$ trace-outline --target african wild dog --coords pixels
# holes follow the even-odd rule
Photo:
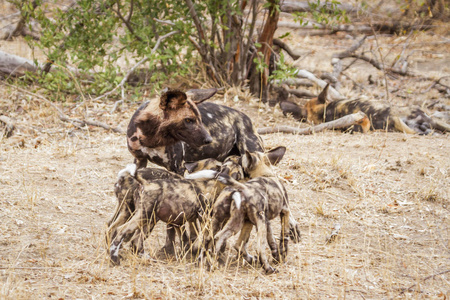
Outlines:
[[[235,180],[228,175],[213,171],[202,171],[192,174],[189,178],[216,178],[221,182],[232,187],[232,200],[229,204],[228,195],[222,195],[229,192],[229,188],[224,189],[217,199],[213,208],[212,229],[215,251],[220,251],[228,238],[240,231],[241,232],[235,247],[237,251],[242,252],[246,261],[253,263],[253,257],[247,253],[246,248],[253,225],[257,227],[257,251],[261,263],[268,274],[276,271],[269,263],[265,253],[266,238],[273,256],[277,261],[283,261],[287,255],[289,236],[289,218],[290,214],[288,196],[285,188],[277,178],[270,166],[284,155],[286,147],[278,147],[265,154],[261,152],[249,153],[248,150],[242,158],[242,168],[251,178],[248,182],[241,183]],[[277,216],[281,217],[281,227],[280,248],[276,244],[269,221]],[[206,239],[205,244],[208,249],[213,249],[212,240]],[[224,222],[223,228],[219,231]]]
[[[189,106],[195,117],[185,115],[169,109],[162,109],[155,101],[144,103],[134,114],[129,124],[127,134],[128,148],[135,158],[135,161],[139,168],[145,167],[148,160],[179,174],[184,174],[184,161],[192,162],[207,158],[212,158],[222,161],[230,155],[242,155],[247,150],[251,152],[258,151],[263,151],[263,144],[261,139],[254,129],[249,117],[243,113],[229,107],[208,102],[200,103],[209,95],[201,97],[197,108],[192,101],[188,100],[184,106]],[[202,124],[209,133],[212,139],[205,138],[199,130],[192,132],[192,123],[197,129]],[[167,130],[163,131],[155,123],[155,111],[160,115],[159,119],[164,119],[160,122]],[[177,91],[175,99],[185,99],[182,92]],[[209,89],[211,96],[215,93],[216,89]],[[163,95],[160,100],[164,103],[167,98]],[[186,92],[187,96],[197,89]],[[162,135],[161,132],[167,132]]]
[[[369,117],[362,124],[354,126],[353,131],[359,131],[366,132],[371,129],[378,130],[398,131],[412,134],[416,133],[426,134],[430,133],[433,128],[442,131],[449,131],[449,126],[443,122],[438,120],[434,120],[427,116],[422,110],[418,109],[411,110],[391,107],[388,105],[374,101],[358,99],[350,100],[338,100],[327,103],[328,84],[317,98],[310,100],[301,108],[294,103],[286,101],[279,104],[285,114],[289,113],[299,120],[305,120],[316,125],[323,122],[328,122],[359,111],[363,112]]]
[[[119,259],[118,253],[122,243],[131,240],[134,250],[138,253],[143,252],[143,241],[151,232],[158,221],[161,220],[178,228],[186,223],[195,224],[196,220],[202,220],[204,214],[209,212],[211,204],[223,188],[222,184],[216,181],[208,180],[190,180],[182,178],[178,175],[165,179],[157,179],[149,181],[139,181],[140,176],[135,175],[136,166],[130,165],[119,173],[123,178],[118,182],[128,182],[127,185],[117,186],[125,190],[129,186],[133,186],[134,215],[128,220],[115,228],[111,228],[109,235],[112,242],[110,248],[110,254],[113,262],[118,263]],[[240,165],[236,164],[233,168],[230,169],[230,174],[237,172],[243,175]],[[175,235],[169,237],[172,247],[175,237]],[[123,190],[120,195],[127,194]],[[122,216],[115,219],[123,220]],[[214,163],[214,168],[218,164]]]
[[[134,213],[136,208],[135,205],[135,193],[141,185],[143,183],[148,183],[154,180],[160,179],[183,178],[179,175],[161,168],[144,168],[136,170],[136,164],[129,164],[126,168],[120,171],[118,175],[118,179],[114,186],[114,191],[118,202],[114,213],[111,219],[107,223],[108,228],[107,231],[107,243],[114,237],[112,235],[118,227],[126,223]],[[171,237],[175,235],[175,229],[168,225],[167,234],[168,237],[164,251],[170,252],[172,244],[173,245]]]
[[[197,90],[192,90],[185,93],[178,90],[166,90],[162,94],[159,100],[155,99],[146,102],[139,107],[132,117],[127,130],[127,140],[128,148],[135,158],[138,169],[146,167],[148,158],[160,165],[164,165],[168,162],[164,152],[165,148],[173,145],[180,141],[184,141],[189,144],[195,147],[199,147],[212,142],[212,138],[202,123],[201,117],[196,105],[214,95],[217,90],[211,89],[209,93],[203,94]],[[167,168],[172,170],[175,168]]]

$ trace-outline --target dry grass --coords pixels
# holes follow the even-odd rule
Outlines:
[[[0,142],[0,299],[131,299],[229,298],[254,299],[274,298],[281,299],[332,298],[369,299],[415,298],[448,299],[450,295],[450,252],[450,215],[449,210],[450,168],[448,135],[432,136],[414,136],[397,133],[373,132],[365,135],[328,132],[307,136],[276,134],[264,136],[266,147],[285,145],[289,151],[276,169],[285,182],[291,201],[292,213],[301,225],[303,237],[299,244],[291,244],[287,262],[278,266],[279,274],[265,276],[261,269],[235,262],[233,250],[228,256],[228,264],[212,272],[187,260],[168,260],[157,254],[165,241],[165,227],[160,223],[146,242],[147,257],[142,258],[128,255],[117,268],[110,265],[104,243],[105,223],[113,212],[116,201],[112,192],[117,172],[133,159],[126,149],[125,137],[93,127],[80,129],[59,121],[55,112],[42,101],[0,85],[0,110],[17,121],[18,128],[13,136]],[[283,117],[277,108],[266,108],[249,99],[248,93],[230,87],[226,93],[226,104],[248,113],[257,127],[285,124],[297,125],[292,119]],[[309,58],[297,63],[308,69],[330,71],[329,61],[332,53],[348,48],[352,41],[338,36],[328,39],[315,37],[299,39],[293,47],[315,49]],[[392,96],[397,103],[403,105],[418,104],[423,106],[436,99],[449,106],[449,100],[433,90],[425,94],[418,93],[427,87],[418,81],[400,79],[390,83],[411,91]],[[87,102],[90,116],[103,122],[125,126],[138,104],[126,103],[114,114],[108,114],[114,102]],[[351,76],[358,82],[366,84],[367,75],[372,72],[378,79],[384,76],[366,65],[358,64]],[[63,105],[64,112],[73,117],[84,117],[84,105],[69,101]],[[450,67],[439,58],[430,74],[449,75]],[[337,237],[332,243],[325,243],[336,223],[342,225]],[[343,91],[350,97],[357,95],[349,82],[344,82]],[[365,92],[370,98],[384,92],[383,86]],[[383,43],[396,43],[395,38],[380,37]],[[415,42],[428,42],[429,36],[419,36]],[[440,54],[443,50],[439,44],[433,51]],[[224,103],[223,98],[215,97],[215,102]],[[418,53],[412,58],[419,63]]]
[[[285,178],[294,217],[301,223],[303,237],[300,244],[291,244],[287,262],[278,266],[279,274],[265,276],[260,269],[234,263],[234,252],[229,255],[230,264],[211,272],[186,260],[168,261],[157,254],[165,239],[164,227],[161,223],[146,242],[147,258],[128,256],[119,267],[110,267],[104,245],[104,226],[114,208],[113,186],[117,172],[132,159],[126,148],[124,137],[95,128],[84,131],[76,130],[69,125],[55,122],[52,127],[46,126],[47,133],[39,133],[42,142],[35,147],[24,133],[25,144],[20,148],[11,139],[3,140],[0,150],[0,212],[2,220],[0,231],[2,297],[11,299],[62,298],[227,298],[365,298],[426,297],[437,298],[449,296],[449,275],[443,274],[421,282],[427,276],[450,269],[449,256],[449,182],[448,137],[408,136],[397,133],[344,134],[329,132],[309,136],[271,135],[263,137],[268,146],[285,145],[289,150],[277,169],[278,173]],[[229,104],[246,110],[259,125],[274,117],[272,113],[262,112],[240,102]],[[336,240],[326,245],[325,241],[336,222],[343,226]],[[26,104],[25,109],[34,125],[40,115],[52,118],[43,106],[35,117]],[[127,119],[133,111],[133,104],[120,113]],[[414,284],[418,285],[401,295],[404,290]],[[275,117],[280,123],[286,119]]]

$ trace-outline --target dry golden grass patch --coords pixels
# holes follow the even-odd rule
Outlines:
[[[20,129],[15,133],[25,141],[20,145],[3,138],[0,148],[0,252],[1,296],[8,299],[76,298],[125,299],[235,298],[250,299],[275,298],[419,298],[443,298],[449,296],[449,274],[440,272],[449,270],[449,177],[450,163],[448,156],[448,136],[408,136],[398,133],[343,134],[338,132],[328,132],[307,136],[276,134],[263,136],[267,146],[285,145],[289,151],[276,169],[285,182],[290,197],[292,213],[302,227],[302,241],[298,244],[291,243],[287,261],[277,267],[280,273],[266,276],[260,268],[236,262],[234,249],[227,254],[226,264],[211,272],[188,259],[168,260],[158,253],[165,240],[165,226],[160,223],[146,242],[146,256],[141,258],[127,253],[120,266],[110,266],[105,246],[105,223],[112,213],[116,202],[113,192],[117,172],[133,159],[126,149],[125,137],[96,128],[78,129],[57,119],[48,107],[38,105],[32,100],[11,100],[11,114],[17,118]],[[232,101],[226,104],[245,110],[259,128],[268,124],[291,122],[269,109]],[[110,119],[124,124],[137,105],[127,103],[116,116],[101,115],[112,103],[95,106],[103,121]],[[325,243],[336,223],[342,226],[334,242]],[[75,105],[67,103],[64,108],[76,115]],[[21,119],[19,106],[27,112]],[[274,221],[275,233],[279,231],[278,221]],[[440,274],[433,278],[425,279],[432,274]],[[40,143],[31,142],[39,137]]]

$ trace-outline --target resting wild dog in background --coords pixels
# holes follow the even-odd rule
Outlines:
[[[193,174],[188,178],[213,178],[217,176],[218,180],[227,185],[232,185],[232,204],[225,205],[227,201],[221,196],[225,192],[229,192],[227,187],[219,196],[213,208],[212,227],[216,251],[220,251],[228,238],[240,231],[240,235],[234,249],[242,252],[246,261],[253,264],[253,257],[247,253],[247,246],[252,227],[257,226],[257,251],[261,263],[268,274],[275,272],[274,268],[270,265],[265,254],[266,238],[273,256],[278,261],[284,260],[287,254],[289,237],[289,219],[290,213],[288,196],[286,190],[271,169],[271,165],[281,159],[285,152],[286,147],[278,147],[266,153],[259,152],[251,153],[247,152],[242,158],[242,166],[245,173],[249,174],[250,180],[244,183],[239,182],[227,175],[212,171],[201,171]],[[281,220],[280,248],[276,244],[269,221],[278,216]],[[206,240],[205,244],[209,249],[213,246],[211,241]],[[219,231],[224,222],[223,228]],[[229,211],[228,216],[227,207]]]
[[[230,155],[242,155],[247,150],[251,152],[258,151],[264,151],[262,140],[254,129],[249,117],[243,113],[228,107],[208,102],[201,103],[207,96],[212,96],[217,90],[210,89],[195,103],[199,103],[196,109],[192,101],[188,100],[184,106],[189,106],[196,117],[186,117],[170,109],[170,105],[163,109],[162,104],[158,107],[156,101],[144,103],[134,114],[129,124],[127,134],[128,148],[136,159],[135,161],[139,168],[146,166],[148,160],[179,174],[184,174],[184,161],[192,162],[207,158],[212,158],[222,161]],[[167,134],[159,134],[160,130],[155,124],[155,111],[164,118],[159,122],[165,126]],[[206,137],[201,134],[200,125],[204,126],[209,133],[212,139]],[[175,99],[185,99],[178,90]],[[161,103],[165,103],[167,98],[162,94]],[[197,90],[192,90],[185,93],[188,95]],[[196,131],[191,128],[195,124]]]
[[[361,111],[367,115],[370,121],[363,122],[363,124],[354,126],[353,130],[365,132],[369,131],[370,129],[396,131],[412,134],[416,133],[425,134],[429,134],[433,128],[442,131],[450,131],[450,126],[444,122],[438,120],[434,120],[429,117],[421,109],[409,109],[393,108],[388,105],[374,101],[357,99],[353,100],[338,100],[327,103],[328,84],[317,98],[310,100],[301,108],[294,103],[287,101],[280,103],[281,108],[285,114],[289,113],[299,120],[306,120],[311,123],[317,124],[332,121],[347,115]]]
[[[122,243],[131,240],[134,250],[138,253],[142,253],[144,239],[150,234],[157,222],[161,220],[178,228],[187,222],[193,224],[199,219],[201,220],[204,214],[209,212],[211,204],[224,187],[221,183],[211,180],[188,180],[177,175],[164,179],[142,180],[142,176],[134,174],[137,165],[131,164],[119,173],[119,180],[116,187],[121,192],[115,192],[121,196],[132,191],[134,211],[130,214],[122,212],[129,219],[115,227],[110,226],[109,235],[112,242],[110,248],[111,259],[115,264],[119,262],[118,252]],[[230,170],[231,175],[237,172],[243,177],[242,168],[236,163]],[[217,170],[217,162],[209,164],[201,164],[205,167],[212,167]],[[175,238],[175,234],[168,237],[172,248]],[[115,220],[124,220],[125,218],[121,216]],[[138,173],[147,169],[139,169]],[[183,240],[187,245],[189,241]]]

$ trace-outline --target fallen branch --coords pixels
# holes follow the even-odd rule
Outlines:
[[[273,44],[281,48],[282,49],[295,60],[299,59],[301,56],[301,54],[300,53],[296,51],[291,49],[289,46],[279,39],[278,38],[274,38],[276,39],[273,39]]]
[[[318,85],[323,89],[328,84],[327,82],[316,77],[315,75],[308,71],[304,70],[298,70],[297,69],[296,74],[297,77],[309,79],[311,81],[312,81]],[[329,95],[330,95],[333,100],[341,100],[346,98],[340,94],[337,90],[330,86],[328,90]]]
[[[11,136],[12,135],[15,128],[14,121],[13,123],[12,119],[4,115],[0,115],[0,122],[4,123],[6,126],[4,133],[4,136],[7,138]]]
[[[280,85],[287,84],[285,85],[296,86],[302,86],[311,87],[315,85],[308,80],[307,80],[299,78],[287,78],[289,79],[279,80],[275,80],[274,83]]]
[[[291,94],[299,98],[314,98],[318,96],[308,91],[294,89],[286,88],[287,91]]]
[[[297,12],[311,12],[312,7],[308,1],[295,2],[289,1],[282,1],[280,8],[281,11],[290,13]],[[338,11],[344,10],[347,14],[352,13],[356,14],[361,11],[361,8],[348,4],[342,4],[340,3],[335,6]],[[336,11],[332,9],[331,3],[323,1],[325,3],[320,5],[315,9],[319,10],[326,9],[327,12],[332,13]]]
[[[92,120],[87,120],[73,119],[64,114],[62,110],[55,105],[54,103],[43,96],[35,93],[33,93],[19,87],[0,81],[0,83],[16,89],[24,93],[35,97],[45,102],[51,106],[57,112],[58,116],[61,121],[66,122],[73,124],[78,127],[81,128],[87,125],[99,127],[119,133],[124,134],[126,131],[119,127],[113,127],[104,123],[98,121]]]
[[[368,121],[367,116],[362,112],[358,112],[353,114],[345,116],[336,120],[324,123],[314,126],[306,128],[298,128],[290,126],[286,126],[266,127],[257,129],[258,134],[283,133],[290,133],[300,135],[307,135],[319,132],[328,129],[332,130],[336,129],[349,127],[349,126],[362,124],[364,121]]]

